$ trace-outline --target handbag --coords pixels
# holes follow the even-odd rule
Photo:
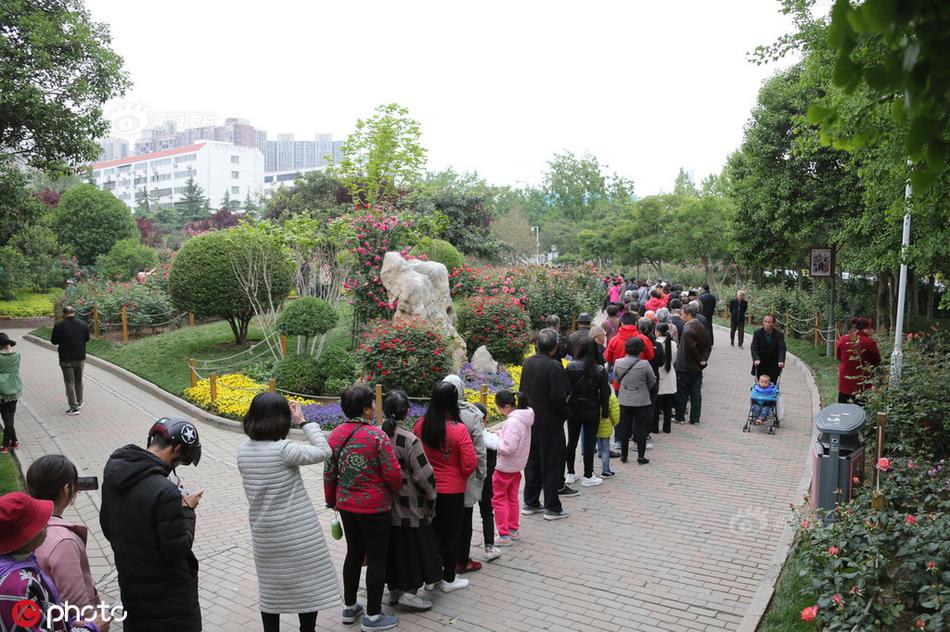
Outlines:
[[[331,521],[330,526],[332,539],[340,540],[344,535],[342,523],[339,518],[339,513],[334,509],[334,516]],[[353,437],[363,426],[363,424],[359,424],[357,428],[351,432],[351,433],[339,448],[340,455],[342,455],[342,451]]]

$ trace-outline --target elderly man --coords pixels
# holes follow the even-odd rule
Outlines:
[[[753,361],[752,374],[757,377],[763,374],[769,375],[776,383],[786,362],[786,347],[784,333],[775,328],[775,317],[768,313],[763,319],[763,327],[754,332],[751,347],[751,353]]]
[[[83,321],[76,318],[76,310],[68,305],[62,308],[63,318],[54,325],[50,342],[58,347],[59,362],[64,380],[67,399],[67,405],[66,414],[73,416],[78,415],[83,405],[84,392],[83,387],[83,372],[86,356],[86,345],[90,338],[88,325]]]
[[[710,352],[708,336],[704,327],[697,319],[698,308],[691,304],[682,309],[682,317],[685,324],[675,364],[677,379],[676,408],[675,420],[679,423],[685,423],[685,408],[688,399],[690,402],[690,424],[700,424],[701,412],[703,371],[706,367]]]
[[[730,345],[734,347],[736,334],[738,331],[738,347],[743,349],[745,320],[748,307],[748,303],[745,299],[745,291],[740,289],[729,303],[730,323]]]

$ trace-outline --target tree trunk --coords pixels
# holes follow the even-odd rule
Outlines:
[[[232,329],[232,333],[235,339],[235,344],[242,344],[238,323],[233,317],[226,319]]]
[[[876,306],[876,328],[880,330],[889,329],[888,316],[887,317],[888,309],[888,273],[881,271],[878,275],[878,282]]]
[[[931,274],[928,280],[927,289],[926,312],[927,319],[932,320],[935,316],[936,291],[935,280],[935,276]]]

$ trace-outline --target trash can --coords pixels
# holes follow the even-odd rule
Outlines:
[[[863,475],[865,453],[861,432],[866,416],[864,409],[854,404],[834,404],[821,409],[814,420],[820,435],[814,447],[814,458],[811,497],[814,508],[832,511],[839,503],[847,503],[852,497],[854,478],[861,479]]]

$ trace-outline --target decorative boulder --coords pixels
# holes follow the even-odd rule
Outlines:
[[[498,370],[498,363],[495,361],[485,345],[482,345],[476,349],[471,359],[471,364],[473,369],[476,373],[487,374],[495,374]]]

